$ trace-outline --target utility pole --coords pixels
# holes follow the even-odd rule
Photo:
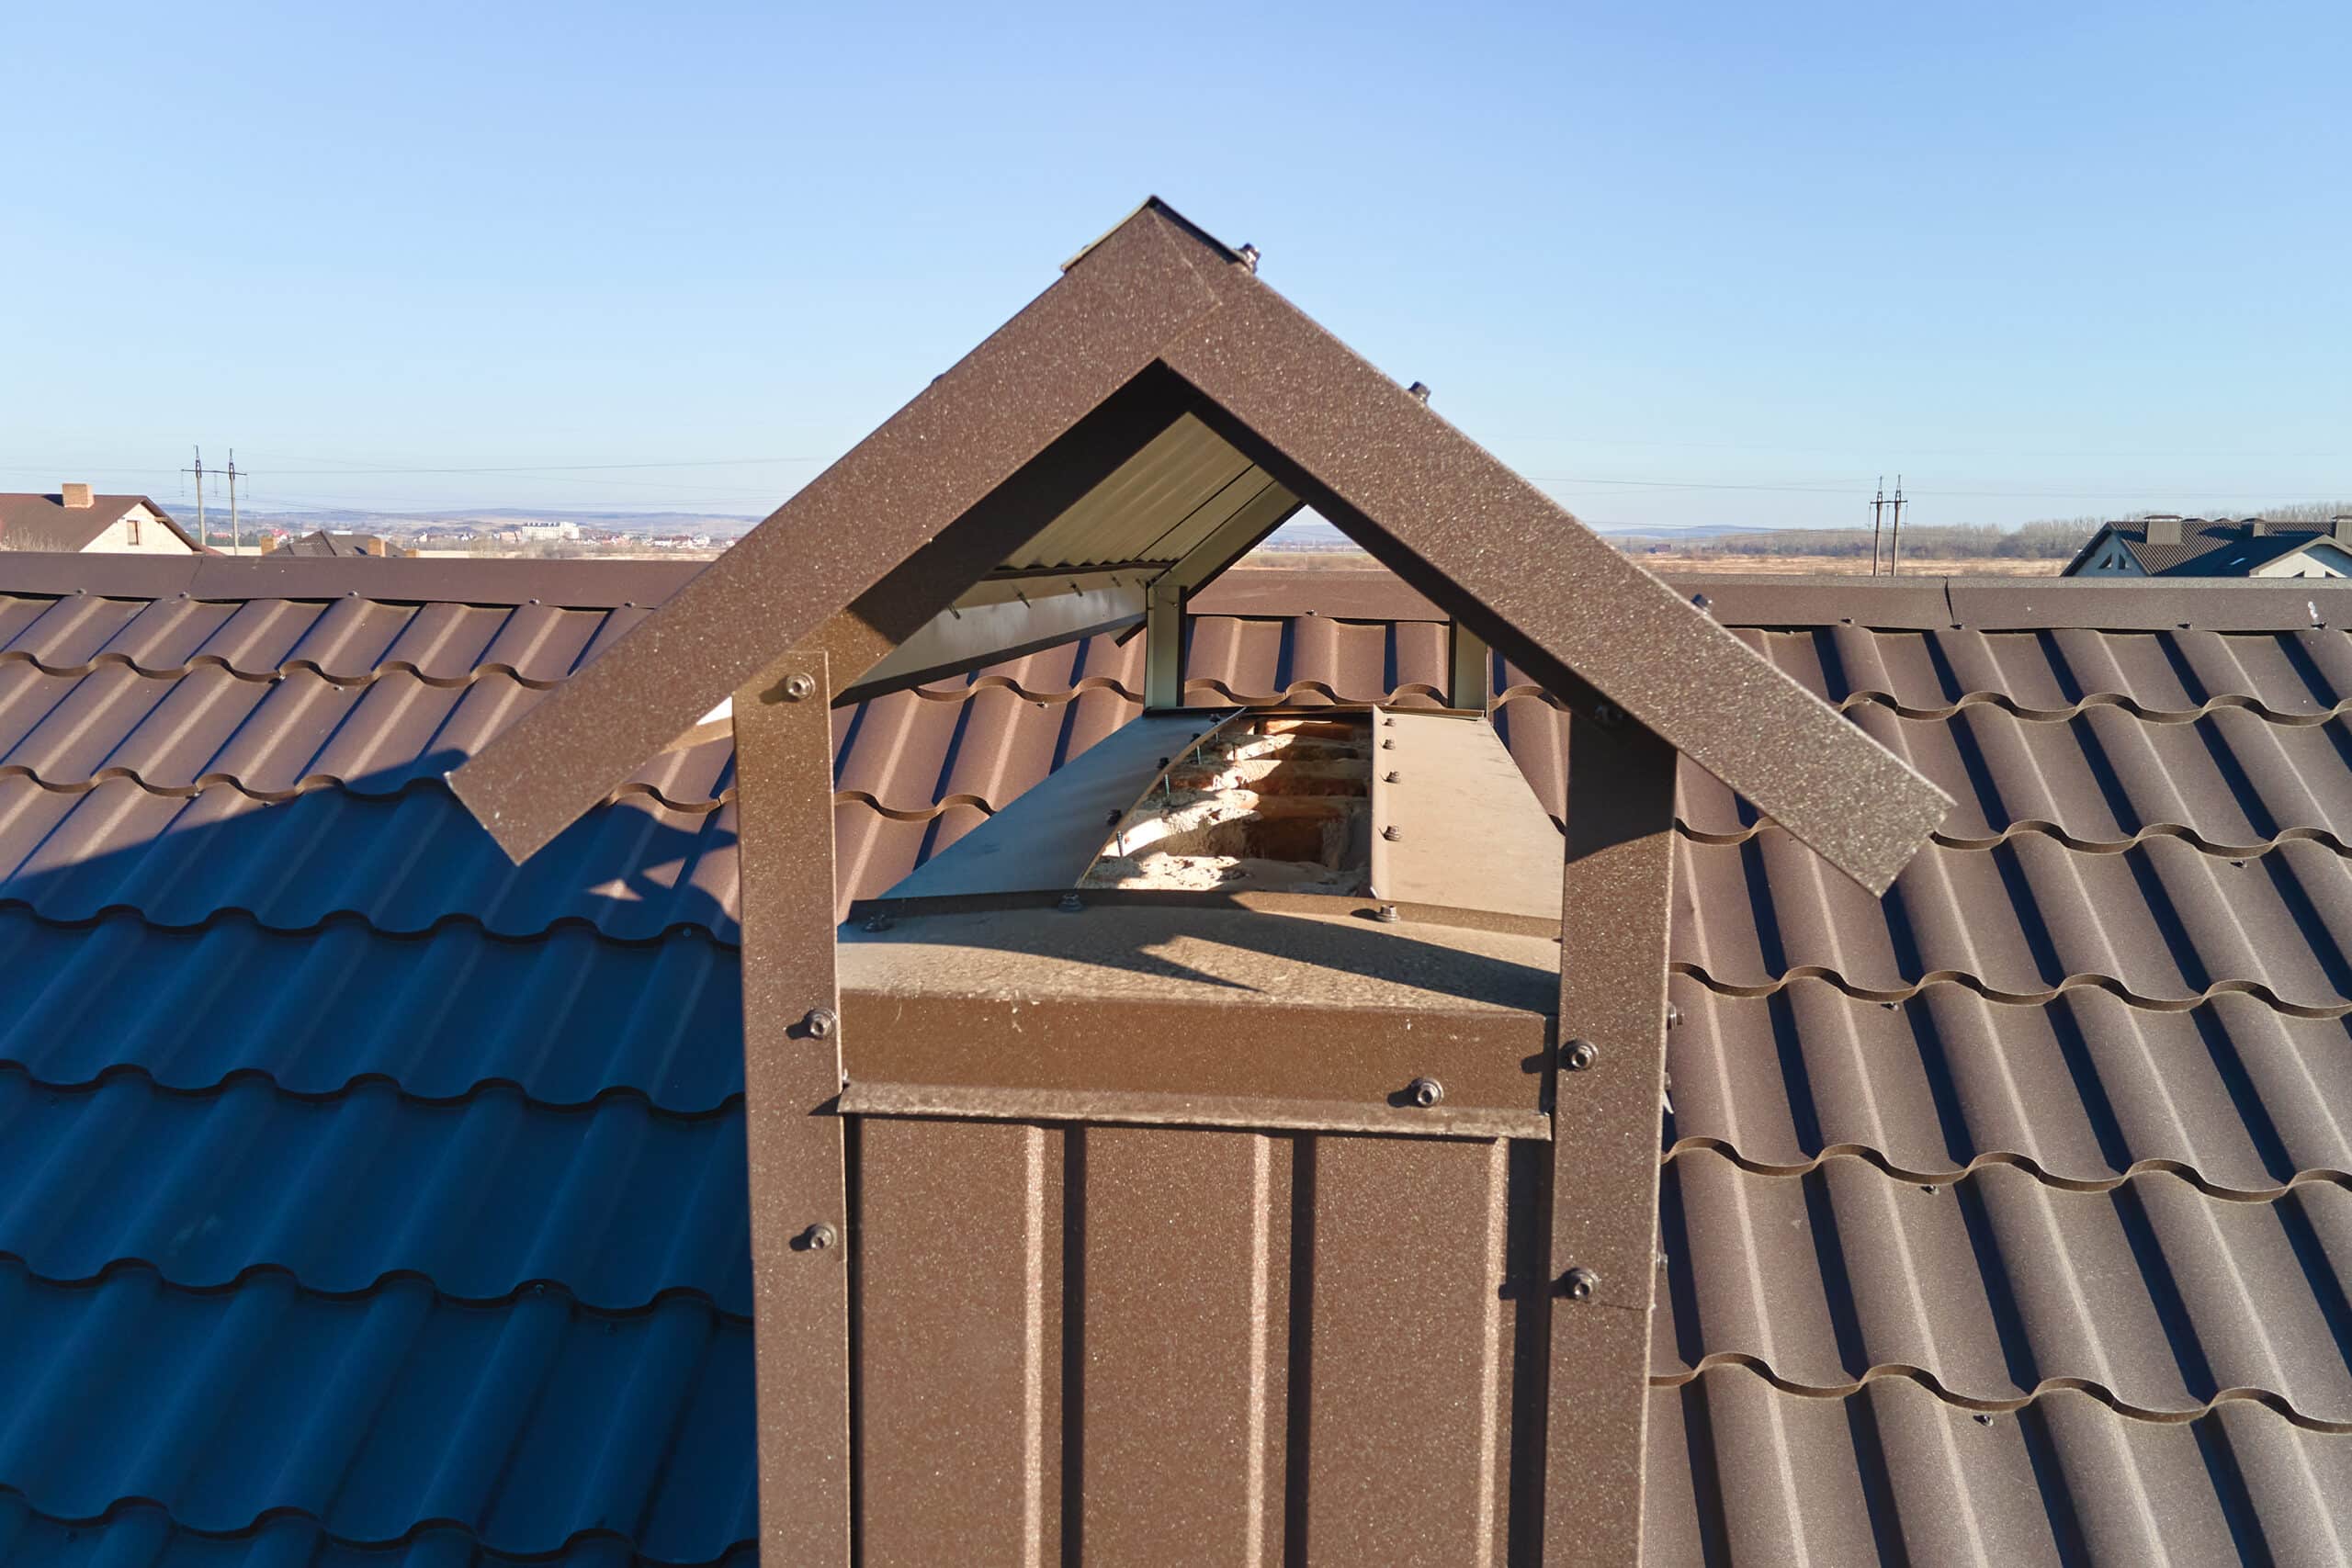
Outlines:
[[[205,523],[204,469],[201,459],[200,446],[195,447],[195,465],[192,469],[183,468],[182,473],[193,473],[196,477],[196,487],[198,527],[197,538],[200,546],[204,543],[206,535]]]
[[[1896,492],[1891,503],[1893,512],[1889,550],[1889,576],[1895,575],[1899,570],[1900,527],[1905,502],[1902,476],[1898,475]]]
[[[232,513],[232,555],[241,553],[242,545],[236,486],[240,472],[235,462],[232,448],[226,471]],[[198,531],[198,539],[202,544],[206,536],[204,479],[207,471],[201,460],[200,445],[195,448],[194,468],[182,469],[182,473],[192,473],[196,479]],[[211,472],[220,474],[225,470],[215,468]]]
[[[1871,503],[1873,518],[1872,537],[1872,558],[1871,574],[1874,577],[1879,576],[1883,511],[1885,502],[1883,475],[1878,481],[1877,492]]]

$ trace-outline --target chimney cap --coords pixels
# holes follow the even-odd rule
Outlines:
[[[61,485],[61,502],[63,506],[70,509],[85,509],[95,505],[91,484],[67,482]]]

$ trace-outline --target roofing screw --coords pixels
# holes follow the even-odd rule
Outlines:
[[[1083,900],[1078,893],[1070,892],[1063,895],[1057,902],[1057,908],[1061,913],[1078,913],[1083,909]]]
[[[1668,1029],[1679,1027],[1684,1021],[1683,1015],[1679,1008],[1670,1004],[1668,1009],[1666,1016],[1666,1024]]]
[[[803,1030],[809,1037],[819,1039],[830,1038],[838,1026],[838,1016],[832,1010],[820,1007],[810,1010],[803,1020]]]
[[[863,930],[867,932],[882,932],[890,930],[894,922],[888,915],[877,911],[869,915],[863,923]]]
[[[1401,917],[1396,906],[1393,904],[1380,904],[1375,911],[1374,919],[1381,923],[1397,923]]]
[[[1383,750],[1393,750],[1396,747],[1393,738],[1382,739],[1381,746]]]
[[[1392,824],[1383,829],[1383,839],[1389,841],[1396,841],[1402,840],[1401,827]]]
[[[1622,710],[1612,704],[1601,703],[1595,706],[1592,713],[1593,723],[1603,728],[1612,728],[1622,722],[1623,716]]]
[[[815,679],[808,673],[795,673],[786,679],[781,688],[784,700],[790,702],[801,702],[812,695],[816,688]]]
[[[1407,1094],[1414,1104],[1422,1108],[1430,1108],[1442,1100],[1444,1093],[1442,1084],[1431,1077],[1416,1077],[1408,1087]]]
[[[1591,1298],[1599,1283],[1598,1274],[1581,1265],[1566,1269],[1560,1280],[1560,1292],[1570,1300],[1584,1301]]]
[[[1408,389],[1408,395],[1426,405],[1431,397],[1431,389],[1425,383],[1416,380]]]
[[[1261,256],[1260,251],[1252,244],[1245,243],[1238,247],[1237,254],[1247,270],[1252,274],[1256,273]]]
[[[1598,1047],[1587,1039],[1573,1039],[1567,1044],[1563,1054],[1563,1066],[1571,1071],[1582,1071],[1590,1067],[1598,1058]]]
[[[830,1224],[820,1223],[810,1225],[803,1234],[802,1240],[807,1249],[816,1251],[830,1249],[837,1244],[839,1237],[837,1230]]]
[[[1389,784],[1395,784],[1399,782],[1401,776],[1399,771],[1390,770],[1384,774],[1383,782]]]

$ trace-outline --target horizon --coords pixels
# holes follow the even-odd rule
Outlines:
[[[18,85],[0,112],[19,171],[6,231],[17,310],[0,321],[11,364],[40,367],[0,387],[0,489],[41,491],[75,478],[191,513],[190,451],[239,464],[246,509],[636,511],[763,516],[1052,280],[1055,265],[1154,190],[1221,239],[1261,246],[1266,280],[1400,381],[1427,380],[1440,412],[1597,529],[1866,527],[1873,485],[1903,474],[1911,525],[2262,513],[2352,492],[2352,395],[2338,365],[2352,216],[2322,198],[2352,150],[2333,78],[2352,27],[2344,7],[2070,12],[2009,6],[1962,33],[1928,16],[1827,6],[1767,15],[1709,3],[1624,15],[1504,6],[1430,23],[1397,6],[1264,18],[1248,56],[1119,14],[994,21],[944,8],[899,22],[835,12],[411,11],[391,15],[134,7],[131,19],[50,11],[17,19]],[[85,61],[121,79],[202,83],[201,96],[156,115],[92,115]],[[1182,85],[1183,115],[1136,114],[1141,95]],[[2213,112],[2199,89],[2259,82]]]

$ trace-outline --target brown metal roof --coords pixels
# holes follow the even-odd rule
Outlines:
[[[316,530],[307,535],[287,540],[266,554],[273,556],[320,557],[342,558],[382,558],[393,554],[381,536]]]
[[[1843,873],[1873,890],[1885,886],[1950,804],[1941,794],[1721,633],[1721,628],[1298,312],[1227,251],[1154,202],[1080,257],[1052,288],[684,588],[628,646],[451,779],[509,853],[527,855],[786,649],[805,644],[844,608],[883,650],[906,640],[975,582],[1036,547],[1039,516],[1078,519],[1049,525],[1046,556],[1119,555],[1155,548],[1171,517],[1193,530],[1202,495],[1253,486],[1242,458],[1307,501],[1473,630],[1563,695],[1589,689],[1750,796]],[[1107,490],[1178,496],[1179,507],[1096,505]]]
[[[1934,844],[1882,900],[1864,898],[1695,767],[1681,774],[1659,1302],[1654,1323],[1646,1548],[1650,1561],[2233,1561],[2253,1540],[2278,1561],[2335,1562],[2352,1522],[2352,1333],[2337,1262],[2352,1247],[2352,589],[2310,584],[2116,585],[1677,580],[1754,649],[1959,798]],[[153,1077],[181,1096],[294,1093],[317,1122],[362,1071],[395,1074],[385,1126],[491,1078],[574,1107],[605,1106],[609,1063],[645,1051],[695,1116],[729,1102],[708,1060],[741,1057],[732,1035],[734,862],[725,743],[665,754],[525,871],[488,851],[438,777],[613,642],[663,584],[639,568],[586,563],[302,562],[302,595],[259,594],[266,563],[74,558],[76,593],[39,557],[0,578],[0,1058],[50,1085]],[[1385,1189],[1376,1165],[1455,1145],[1403,1139],[1311,1153],[1250,1133],[1202,1150],[1193,1206],[1124,1187],[1154,1131],[959,1126],[983,1160],[949,1167],[901,1123],[868,1133],[865,1201],[914,1241],[875,1262],[875,1282],[954,1276],[958,1313],[1037,1300],[1039,1333],[1060,1344],[1059,1284],[1032,1298],[1029,1249],[970,1247],[970,1225],[1022,1235],[1033,1179],[1082,1168],[1090,1213],[1159,1225],[1158,1274],[1088,1325],[1090,1352],[1141,1342],[1180,1298],[1212,1339],[1255,1321],[1234,1259],[1257,1212],[1288,1216],[1295,1172],[1312,1172],[1321,1229],[1295,1273],[1346,1332],[1351,1275],[1384,1257],[1347,1205]],[[1138,646],[1103,636],[835,713],[841,894],[871,894],[1140,711]],[[1187,698],[1435,702],[1445,682],[1441,626],[1306,612],[1198,617],[1187,643]],[[919,1489],[935,1417],[1065,1394],[953,1360],[946,1308],[936,1324],[899,1323],[899,1365],[940,1364],[939,1401],[869,1410],[901,1442],[868,1478]],[[1180,1529],[1204,1551],[1283,1520],[1282,1376],[1296,1347],[1264,1343],[1275,1400],[1258,1472],[1208,1475]],[[1502,1175],[1466,1145],[1412,1231],[1447,1269],[1485,1231]],[[1497,728],[1555,814],[1566,716],[1502,663]],[[1365,1477],[1392,1410],[1334,1379],[1311,1389],[1316,1422],[1362,1429]],[[0,1249],[60,1280],[99,1279],[112,1261],[50,1261],[63,1210],[45,1203],[34,1231],[0,1230]],[[141,1206],[243,1216],[199,1161],[159,1173]],[[1084,1463],[1118,1464],[1119,1385],[1071,1388]],[[1408,1526],[1435,1550],[1479,1483],[1468,1459]],[[192,1442],[180,1402],[139,1400],[124,1453]],[[273,1289],[287,1232],[249,1222],[259,1270],[205,1285],[232,1299]],[[695,1396],[677,1429],[696,1439],[751,1393],[739,1369]],[[641,1393],[671,1375],[660,1343],[599,1375]],[[18,1326],[36,1351],[92,1320],[53,1304]],[[1347,1493],[1308,1501],[1324,1540],[1351,1540]],[[313,1330],[366,1366],[372,1339],[356,1319]],[[228,1353],[189,1337],[165,1369],[198,1377]],[[1282,574],[1325,608],[1365,604],[1316,592],[1396,588]],[[561,1545],[561,1522],[494,1539],[527,1553]],[[1478,1418],[1449,1406],[1430,1414],[1476,1455]],[[405,1450],[383,1440],[351,1472],[380,1481]],[[107,1508],[66,1506],[37,1474],[31,1506],[80,1519]],[[1469,1312],[1431,1263],[1430,1310]],[[1129,1254],[1092,1253],[1091,1302]],[[277,1365],[265,1344],[238,1364],[248,1385]],[[1086,1540],[1108,1551],[1126,1524],[1097,1518]],[[1205,1367],[1185,1381],[1204,1400],[1229,1385]],[[304,1506],[264,1488],[244,1514]],[[36,1473],[6,1449],[0,1487]],[[120,1496],[160,1495],[128,1471]]]

